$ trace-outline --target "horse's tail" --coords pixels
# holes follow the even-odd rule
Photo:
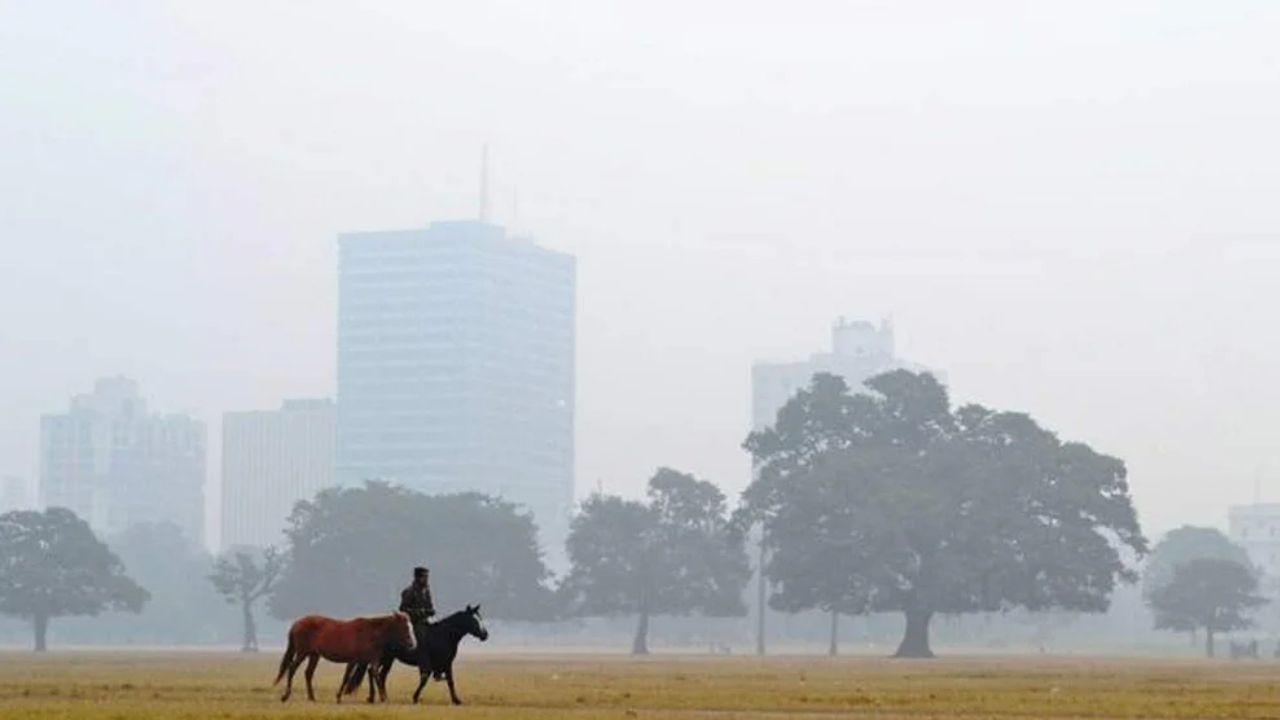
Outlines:
[[[291,664],[294,659],[295,651],[295,646],[292,629],[289,634],[286,649],[280,663],[278,674],[273,683],[274,686],[282,680]]]
[[[356,693],[359,689],[365,675],[368,665],[364,663],[359,663],[350,675],[349,680],[343,691],[343,695],[350,695]]]

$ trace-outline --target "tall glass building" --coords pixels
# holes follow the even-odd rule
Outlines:
[[[346,485],[381,478],[430,494],[475,491],[502,497],[532,510],[541,529],[544,549],[553,557],[562,554],[574,492],[575,258],[506,234],[502,227],[480,221],[434,222],[426,229],[342,234],[339,241],[337,481]]]

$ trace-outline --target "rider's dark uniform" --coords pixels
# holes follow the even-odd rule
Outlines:
[[[407,614],[411,620],[417,641],[420,664],[430,665],[430,659],[426,639],[429,618],[435,614],[434,604],[428,584],[414,582],[402,591],[399,610]]]
[[[399,610],[409,616],[415,627],[415,631],[420,635],[427,624],[428,619],[435,614],[433,602],[429,587],[425,585],[420,585],[415,582],[402,591]]]

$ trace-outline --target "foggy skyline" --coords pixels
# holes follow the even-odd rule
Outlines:
[[[638,494],[655,467],[666,464],[716,481],[732,496],[747,483],[751,362],[802,358],[827,347],[832,319],[894,317],[900,356],[945,373],[955,399],[1030,413],[1045,425],[1126,461],[1143,525],[1150,535],[1185,522],[1225,526],[1228,504],[1280,498],[1277,444],[1280,346],[1268,309],[1280,301],[1280,145],[1274,128],[1280,125],[1280,7],[1261,2],[1203,3],[794,3],[784,16],[770,3],[627,4],[389,3],[359,10],[340,2],[176,4],[0,3],[0,235],[4,244],[0,292],[6,352],[0,354],[0,473],[35,481],[40,413],[57,411],[102,375],[133,376],[157,411],[187,411],[208,422],[215,459],[222,411],[277,407],[282,398],[334,394],[337,234],[476,216],[480,145],[490,143],[493,220],[578,259],[577,489]]]

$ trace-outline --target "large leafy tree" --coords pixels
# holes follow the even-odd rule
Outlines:
[[[284,564],[284,557],[273,547],[267,547],[258,554],[247,550],[238,550],[224,555],[217,560],[208,578],[218,593],[230,604],[238,604],[241,610],[243,633],[242,652],[256,652],[258,648],[256,624],[252,608],[259,599],[271,592]]]
[[[820,372],[812,380],[810,387],[801,389],[794,398],[779,410],[776,423],[763,431],[752,433],[743,445],[757,459],[756,472],[770,479],[807,472],[823,453],[846,447],[853,439],[851,420],[853,407],[864,400],[859,396],[849,396],[847,383],[842,377]],[[826,592],[815,586],[810,598],[776,596],[769,604],[776,609],[791,611],[819,607],[829,612],[831,622],[829,654],[836,655],[838,643],[838,617],[841,612],[856,613],[862,610],[856,602],[851,604],[840,593]],[[775,507],[762,503],[745,503],[734,513],[734,522],[744,532],[751,526],[760,527],[758,556],[761,569],[767,565],[770,544],[765,537],[766,529],[777,525],[771,521]],[[764,609],[768,572],[759,574],[757,653],[764,655]],[[820,582],[830,579],[815,571],[811,577]]]
[[[1210,658],[1214,655],[1215,633],[1249,628],[1253,624],[1248,614],[1250,610],[1266,603],[1265,599],[1256,595],[1258,580],[1247,565],[1229,559],[1213,558],[1196,558],[1175,566],[1170,581],[1154,589],[1148,596],[1148,601],[1155,614],[1156,629],[1190,631],[1205,628],[1205,652]]]
[[[817,463],[834,452],[850,447],[858,437],[853,424],[855,418],[866,413],[870,399],[862,395],[851,395],[843,377],[820,373],[779,410],[775,424],[748,437],[743,446],[756,458],[756,471],[761,480],[756,487],[775,486],[783,477],[797,477],[813,471]],[[838,618],[841,613],[858,614],[867,611],[865,600],[854,593],[845,592],[848,579],[827,571],[827,559],[816,555],[799,554],[786,561],[771,563],[776,572],[764,572],[766,578],[778,577],[782,570],[795,577],[808,577],[807,583],[792,583],[786,592],[775,594],[768,603],[776,610],[791,612],[819,608],[830,614],[829,655],[835,655],[838,650]],[[766,532],[788,530],[786,524],[778,522],[778,513],[784,509],[779,504],[748,501],[735,512],[735,522],[742,526],[759,523]],[[771,543],[762,534],[762,543],[767,549],[782,542],[792,545],[794,539],[776,538]]]
[[[1233,542],[1219,530],[1207,527],[1183,526],[1166,533],[1154,546],[1143,573],[1143,593],[1146,598],[1173,579],[1174,569],[1179,565],[1196,559],[1213,558],[1233,561],[1245,567],[1251,567],[1249,556],[1243,548]]]
[[[532,516],[511,503],[474,493],[432,496],[374,480],[358,488],[332,488],[294,506],[286,533],[289,543],[287,561],[268,603],[275,617],[287,619],[315,611],[343,617],[393,609],[414,565],[429,565],[436,604],[442,608],[482,603],[490,617],[523,620],[546,619],[552,611],[551,591],[545,584],[551,576],[542,559]]]
[[[1195,559],[1212,558],[1234,561],[1246,567],[1252,567],[1247,551],[1233,542],[1224,534],[1215,528],[1191,526],[1183,526],[1167,532],[1155,545],[1144,567],[1142,582],[1142,597],[1149,605],[1153,593],[1166,585],[1172,580],[1175,567]],[[1198,626],[1187,630],[1191,646],[1196,646]]]
[[[785,611],[819,608],[835,612],[901,611],[907,626],[896,654],[907,657],[931,657],[927,629],[935,613],[959,614],[1022,607],[1034,611],[1059,609],[1095,612],[1105,610],[1116,582],[1136,580],[1121,551],[1140,554],[1147,550],[1128,493],[1123,463],[1078,443],[1064,443],[1025,414],[994,411],[974,404],[952,409],[944,387],[930,374],[895,371],[868,380],[866,394],[851,394],[842,379],[821,375],[780,410],[775,426],[753,433],[744,444],[755,460],[756,478],[744,494],[744,514],[763,523],[771,555],[765,570],[776,587],[769,604]]]
[[[714,484],[664,467],[649,480],[647,502],[630,501],[615,497],[596,494],[586,501],[572,523],[567,545],[571,568],[559,590],[572,611],[582,615],[636,615],[637,625],[632,651],[636,654],[646,654],[650,618],[659,615],[684,615],[699,611],[712,616],[740,615],[746,613],[741,594],[750,574],[742,537],[730,524],[724,495]]]
[[[75,615],[96,615],[105,610],[140,611],[150,594],[126,575],[124,566],[108,547],[97,538],[87,523],[65,508],[51,508],[45,511],[16,511],[0,516],[0,612],[32,620],[36,652],[45,650],[48,625],[51,618]]]

